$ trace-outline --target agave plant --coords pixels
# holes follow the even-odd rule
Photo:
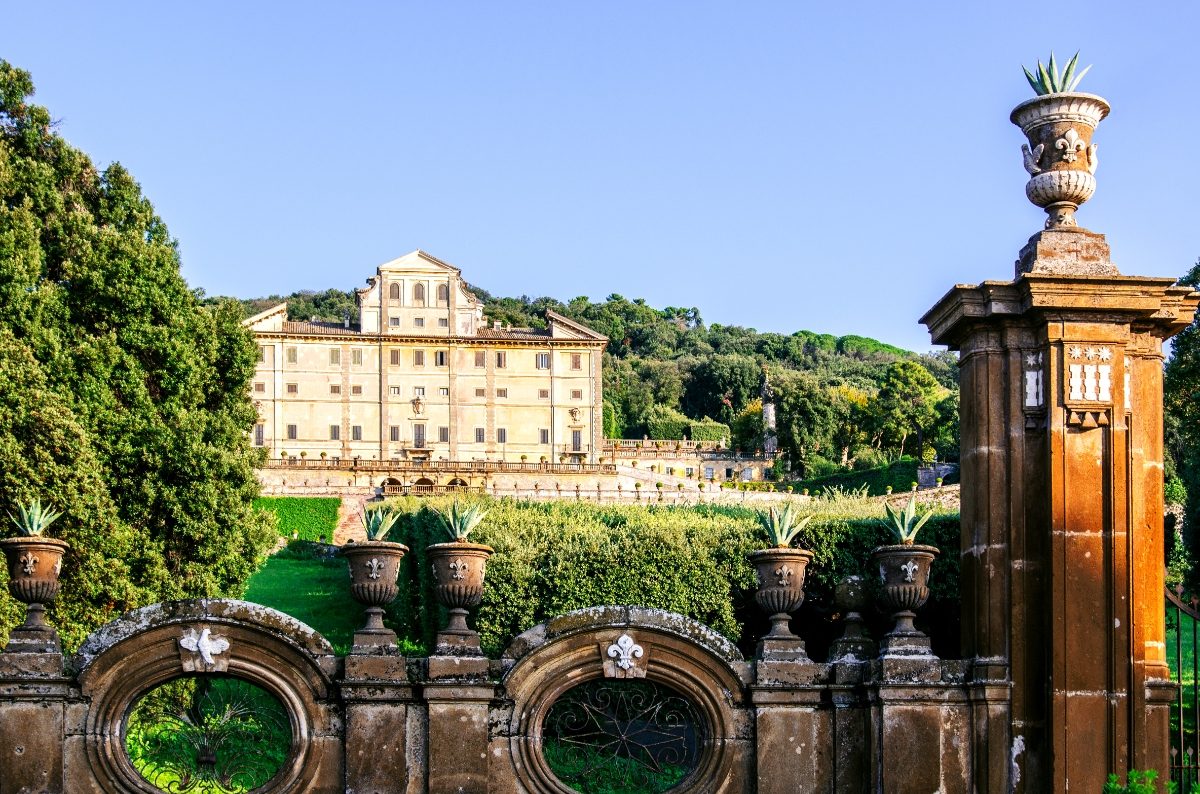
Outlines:
[[[781,511],[772,505],[766,513],[760,513],[758,517],[761,525],[767,534],[769,542],[774,546],[780,548],[786,548],[800,531],[804,529],[812,519],[812,515],[801,518],[794,512],[792,504],[786,504]]]
[[[10,512],[9,516],[22,535],[29,536],[41,536],[49,525],[62,514],[53,510],[51,505],[42,505],[39,499],[34,498],[27,506],[18,504],[19,517],[13,516]]]
[[[445,530],[454,541],[463,542],[467,541],[469,534],[484,518],[488,511],[479,503],[463,505],[456,500],[445,511],[435,510],[442,523]]]
[[[896,537],[900,544],[912,545],[919,531],[934,513],[932,509],[919,513],[917,509],[916,497],[913,495],[903,510],[893,508],[888,502],[884,504],[886,515],[888,520],[884,522]]]
[[[1068,63],[1065,69],[1060,71],[1052,51],[1048,64],[1044,66],[1039,59],[1037,66],[1037,73],[1033,73],[1028,68],[1022,67],[1028,81],[1038,96],[1059,93],[1073,92],[1091,66],[1087,66],[1076,74],[1076,68],[1079,55],[1078,50]]]
[[[366,510],[362,515],[362,521],[369,539],[375,541],[385,540],[399,518],[399,514],[387,508],[378,508],[371,510]]]

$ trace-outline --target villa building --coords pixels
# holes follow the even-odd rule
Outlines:
[[[485,323],[482,304],[467,288],[458,269],[419,250],[380,266],[365,288],[356,291],[359,324],[288,320],[286,302],[244,321],[256,336],[260,355],[251,390],[261,418],[253,431],[254,444],[268,449],[270,458],[390,462],[485,461],[594,463],[602,450],[601,358],[607,339],[583,325],[548,310],[546,329],[517,328]]]

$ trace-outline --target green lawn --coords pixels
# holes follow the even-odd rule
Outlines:
[[[283,497],[262,497],[254,500],[254,506],[274,513],[277,520],[277,527],[281,537],[315,542],[323,536],[325,542],[331,542],[338,523],[338,513],[341,501],[337,498]]]
[[[350,597],[347,564],[343,558],[324,559],[291,549],[274,554],[249,580],[244,598],[281,611],[303,622],[326,637],[340,656],[349,652],[354,630],[363,624],[363,607]]]

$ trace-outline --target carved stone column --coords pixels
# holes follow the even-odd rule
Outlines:
[[[1167,670],[1164,647],[1162,485],[1162,342],[1190,323],[1200,296],[1168,279],[1115,276],[1102,235],[1073,227],[1042,231],[1023,249],[1016,280],[956,286],[923,318],[935,342],[960,351],[962,502],[962,653],[972,663],[975,791],[1099,791],[1108,772],[1150,768],[1168,771],[1167,712],[1158,702]]]

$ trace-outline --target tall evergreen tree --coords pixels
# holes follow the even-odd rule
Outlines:
[[[73,544],[62,573],[64,588],[52,613],[70,647],[92,628],[128,608],[159,599],[237,593],[272,537],[267,519],[250,505],[258,490],[252,469],[258,458],[247,437],[256,415],[247,391],[257,353],[251,336],[240,325],[241,307],[228,302],[205,307],[181,277],[176,244],[133,178],[117,163],[100,172],[87,157],[56,133],[48,110],[28,102],[34,91],[29,74],[0,60],[0,304],[6,309],[0,316],[0,512],[38,496],[64,512],[51,533]],[[11,628],[20,608],[0,594],[0,638]]]

